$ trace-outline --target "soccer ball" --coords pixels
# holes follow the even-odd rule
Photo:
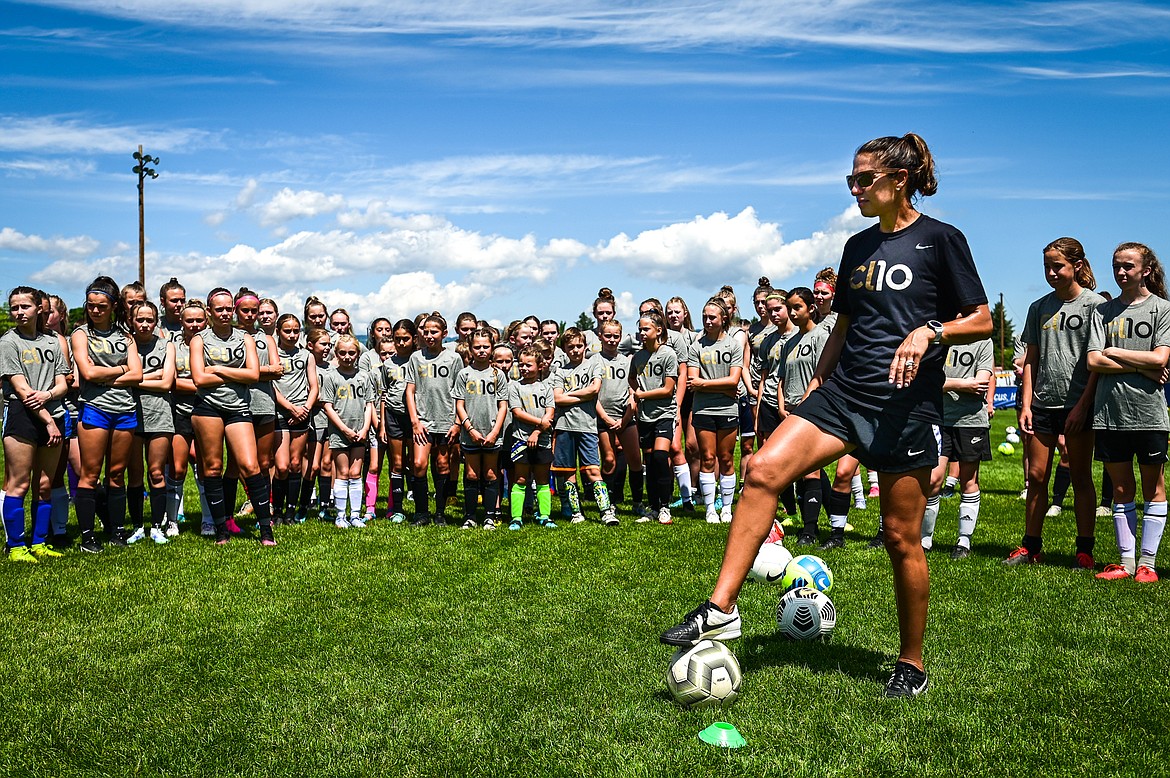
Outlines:
[[[1018,429],[1013,426],[1009,426],[1005,428],[1005,434],[1008,435],[1018,434]]]
[[[667,686],[674,700],[684,707],[698,708],[730,705],[737,697],[742,675],[736,656],[721,642],[710,640],[701,640],[693,646],[678,649],[670,660],[666,675]]]
[[[765,543],[761,547],[749,572],[749,579],[763,583],[779,583],[783,577],[787,566],[793,559],[792,554],[781,543]]]
[[[792,560],[787,566],[781,583],[785,589],[790,589],[808,586],[813,587],[823,592],[828,592],[833,586],[833,576],[829,567],[818,557],[810,555],[801,555]]]
[[[798,587],[785,593],[778,604],[777,611],[777,618],[779,629],[784,636],[793,640],[805,640],[828,637],[835,628],[837,617],[835,606],[827,595],[813,587]]]
[[[1015,452],[1014,446],[1009,442],[1006,441],[999,444],[997,450],[1001,455],[1010,456],[1014,454]]]
[[[1018,445],[1021,441],[1020,436],[1015,433],[1008,433],[1005,438],[1006,442],[1013,445]]]

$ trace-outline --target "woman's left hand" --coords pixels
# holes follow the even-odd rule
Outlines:
[[[933,331],[925,327],[918,327],[909,333],[898,348],[891,363],[889,373],[889,382],[899,389],[906,387],[916,378],[921,360],[934,337]]]

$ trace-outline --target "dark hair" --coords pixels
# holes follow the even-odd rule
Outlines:
[[[649,321],[658,329],[659,333],[655,341],[659,345],[663,345],[667,340],[667,336],[668,328],[663,314],[658,311],[652,311],[639,317],[639,322],[644,319]]]
[[[305,301],[303,310],[305,322],[309,320],[309,310],[313,307],[319,306],[325,309],[327,316],[328,314],[328,307],[318,298],[314,295],[310,295]]]
[[[730,306],[725,298],[717,294],[718,295],[712,297],[704,304],[704,308],[710,305],[717,307],[720,311],[723,319],[723,323],[722,328],[725,332],[729,330],[732,323]],[[730,287],[724,287],[725,290]]]
[[[129,319],[132,321],[136,314],[136,310],[141,307],[147,307],[151,309],[155,316],[157,322],[159,318],[159,310],[155,303],[147,299],[140,301],[136,301],[130,306]]]
[[[185,287],[180,283],[178,281],[176,277],[172,277],[160,287],[159,299],[164,301],[168,292],[177,289],[182,291],[185,297],[186,292]]]
[[[255,297],[259,306],[259,295],[252,290],[246,287],[240,287],[238,291],[233,298],[234,301],[237,305],[241,299],[247,296]]]
[[[560,329],[559,324],[556,320],[547,319],[540,321],[540,329],[547,325],[551,325],[557,328],[558,334]]]
[[[85,291],[86,298],[90,293],[96,293],[104,295],[111,301],[112,318],[111,320],[115,327],[127,328],[126,311],[119,288],[114,280],[108,276],[100,275],[90,282]],[[87,326],[92,334],[94,326],[87,307],[85,313]]]
[[[299,328],[301,325],[300,321],[294,314],[286,313],[279,316],[275,324],[275,329],[278,334],[283,324],[284,323],[291,320],[297,323]]]
[[[415,350],[418,337],[418,327],[412,319],[402,318],[394,323],[392,327],[392,333],[401,329],[407,332],[411,337],[411,354]]]
[[[446,319],[437,311],[434,311],[430,314],[425,316],[423,320],[423,325],[433,323],[437,323],[443,332],[447,332],[448,331]]]
[[[465,311],[458,314],[455,321],[456,330],[458,330],[462,322],[470,320],[474,326],[478,328],[478,319],[475,314],[469,311]]]
[[[664,308],[660,300],[652,297],[644,300],[638,305],[639,313],[642,308],[648,304],[652,306],[655,311],[664,312]]]
[[[616,300],[612,291],[612,290],[607,287],[603,287],[598,291],[598,295],[593,304],[592,309],[595,313],[598,305],[602,303],[608,303],[616,308]]]
[[[910,198],[914,199],[917,195],[930,196],[937,192],[938,186],[933,158],[925,141],[916,133],[908,133],[902,137],[886,136],[869,141],[858,148],[855,155],[865,154],[872,155],[878,163],[887,168],[898,170],[904,169],[908,171],[907,187]]]
[[[788,292],[787,298],[797,297],[803,301],[805,305],[809,310],[811,315],[815,314],[816,308],[815,298],[810,288],[801,286],[795,288]]]
[[[366,347],[373,350],[377,345],[378,341],[374,333],[376,325],[380,322],[386,322],[387,326],[391,324],[387,318],[383,317],[377,317],[367,326],[367,340]]]
[[[1123,242],[1114,251],[1114,257],[1119,252],[1126,250],[1136,250],[1142,258],[1143,268],[1148,268],[1151,272],[1145,279],[1144,283],[1148,291],[1154,295],[1166,299],[1167,295],[1164,270],[1154,251],[1144,244],[1135,242]]]
[[[8,303],[11,305],[12,298],[19,295],[26,295],[31,296],[37,312],[34,322],[36,331],[39,333],[47,331],[43,325],[42,319],[40,313],[40,309],[47,296],[42,290],[26,286],[19,286],[12,289],[8,296]]]
[[[210,309],[210,301],[216,296],[225,294],[232,298],[234,307],[235,297],[227,288],[221,287],[216,287],[209,292],[206,299]]]
[[[761,276],[758,280],[758,285],[753,293],[753,303],[759,295],[764,294],[766,299],[768,294],[774,291],[770,281],[767,276]]]
[[[129,292],[140,294],[145,298],[147,296],[145,286],[139,281],[135,280],[125,285],[121,288],[120,293],[123,297]]]
[[[1061,255],[1072,265],[1080,264],[1079,268],[1074,267],[1074,278],[1081,287],[1092,290],[1096,287],[1095,275],[1087,258],[1082,244],[1074,238],[1068,237],[1062,237],[1051,242],[1044,247],[1043,253],[1053,251]],[[1122,248],[1120,246],[1114,253]]]

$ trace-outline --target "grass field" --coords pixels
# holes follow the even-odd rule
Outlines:
[[[984,472],[983,509],[972,558],[958,563],[947,558],[957,522],[957,500],[944,501],[930,563],[933,592],[926,650],[933,689],[912,703],[879,699],[898,644],[890,572],[885,554],[864,547],[876,524],[876,505],[850,516],[857,529],[846,549],[821,553],[836,574],[833,596],[840,618],[832,643],[789,643],[774,634],[779,589],[748,583],[740,600],[746,634],[732,645],[745,671],[740,698],[726,711],[685,712],[671,702],[662,679],[670,652],[656,637],[710,591],[727,530],[689,519],[668,527],[624,523],[614,530],[596,524],[492,533],[375,524],[361,532],[315,523],[280,530],[275,550],[242,540],[220,549],[189,531],[161,548],[149,543],[37,565],[0,564],[7,617],[0,622],[5,688],[0,714],[0,775],[406,775],[802,776],[843,775],[1165,775],[1170,754],[1170,585],[1103,582],[1070,568],[1074,530],[1069,512],[1047,523],[1048,564],[1007,569],[999,561],[1018,543],[1022,525],[1019,457],[998,459]],[[749,741],[744,749],[724,751],[699,742],[698,731],[716,719],[733,722]],[[1111,520],[1099,523],[1098,562],[1117,561]]]

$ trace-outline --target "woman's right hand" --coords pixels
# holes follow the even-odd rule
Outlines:
[[[1020,427],[1026,434],[1033,434],[1032,413],[1030,408],[1025,407],[1020,409],[1019,420]]]

